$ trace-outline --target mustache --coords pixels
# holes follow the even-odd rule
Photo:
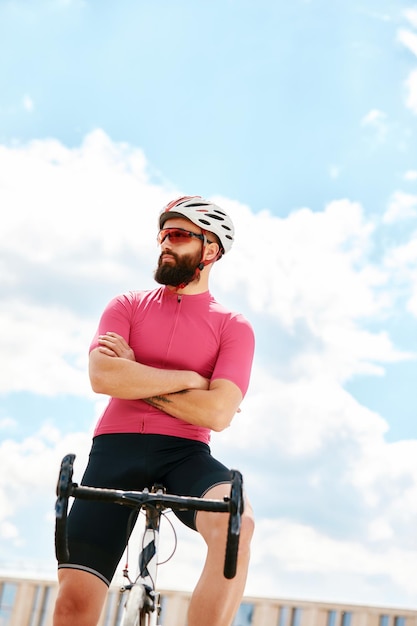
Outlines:
[[[178,257],[176,253],[172,252],[164,252],[160,254],[158,261],[159,265],[162,263],[162,257],[165,256],[169,256],[171,257],[178,262]]]

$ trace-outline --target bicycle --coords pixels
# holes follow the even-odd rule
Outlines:
[[[243,482],[242,474],[237,470],[231,470],[231,493],[222,500],[213,500],[195,497],[179,496],[165,493],[163,486],[155,485],[152,490],[128,491],[80,486],[72,481],[75,454],[68,454],[62,459],[56,490],[57,498],[55,508],[55,553],[59,562],[69,562],[69,554],[66,527],[69,497],[101,501],[129,506],[138,512],[143,508],[146,516],[144,531],[138,557],[138,573],[134,581],[130,579],[126,567],[123,573],[129,582],[121,587],[121,603],[123,594],[127,593],[127,598],[124,604],[124,613],[120,626],[157,626],[159,616],[161,611],[160,596],[156,589],[157,563],[161,517],[167,509],[204,511],[229,513],[225,559],[223,573],[225,578],[230,579],[235,576],[242,514],[244,507],[242,486]]]

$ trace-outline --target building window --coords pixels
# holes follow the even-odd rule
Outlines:
[[[280,606],[279,609],[278,623],[277,626],[287,626],[288,618],[288,607],[286,606]]]
[[[45,626],[47,620],[49,603],[50,603],[51,591],[51,586],[45,586],[43,591],[42,604],[41,604],[39,617],[38,626]]]
[[[341,618],[341,626],[351,626],[352,618],[352,613],[347,611],[342,611]]]
[[[302,609],[298,607],[293,607],[291,613],[291,619],[290,626],[300,626],[301,622]]]
[[[288,606],[279,606],[279,612],[277,626],[300,626],[301,622],[302,613],[302,609],[299,607],[292,607],[290,610]]]
[[[45,626],[48,612],[48,607],[50,599],[50,595],[51,587],[43,585],[37,585],[36,587],[34,596],[32,604],[30,617],[29,626]]]
[[[38,617],[42,588],[37,584],[33,598],[31,610],[29,626],[37,626],[38,622]]]
[[[17,591],[17,585],[13,583],[5,583],[0,586],[0,624],[4,624],[6,625],[9,623],[12,613]]]
[[[327,626],[336,626],[337,615],[337,611],[335,610],[329,610],[327,614]]]
[[[403,616],[395,616],[394,621],[394,626],[406,626],[406,618]]]
[[[252,624],[253,610],[254,609],[253,604],[246,603],[242,603],[239,608],[238,612],[233,622],[233,626],[249,626]]]
[[[379,626],[389,626],[390,622],[390,619],[388,615],[380,615],[379,620]]]

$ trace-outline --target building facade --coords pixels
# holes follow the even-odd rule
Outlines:
[[[417,626],[417,611],[383,607],[376,607],[357,605],[350,605],[278,599],[245,597],[241,605],[233,626]],[[0,626],[52,626],[52,614],[57,591],[56,582],[6,577],[0,577]],[[161,626],[183,626],[186,622],[186,616],[190,593],[165,590],[161,592],[161,609],[160,622]],[[121,615],[120,591],[116,586],[111,588],[98,626],[119,626]]]

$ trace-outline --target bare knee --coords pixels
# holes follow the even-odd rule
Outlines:
[[[107,592],[107,587],[104,582],[94,575],[80,570],[66,569],[59,570],[59,589],[54,612],[54,626],[72,626],[76,623],[79,626],[95,626],[100,616],[101,611]]]
[[[220,547],[222,540],[226,541],[229,519],[229,515],[222,513],[202,513],[198,519],[197,529],[205,540],[208,546],[216,546]],[[239,544],[239,550],[249,550],[250,545],[254,530],[255,525],[253,511],[249,503],[245,504],[245,510],[241,518],[241,522]]]
[[[250,546],[251,541],[254,533],[255,525],[255,521],[252,509],[249,504],[246,508],[241,520],[240,538],[240,542],[244,545]]]

